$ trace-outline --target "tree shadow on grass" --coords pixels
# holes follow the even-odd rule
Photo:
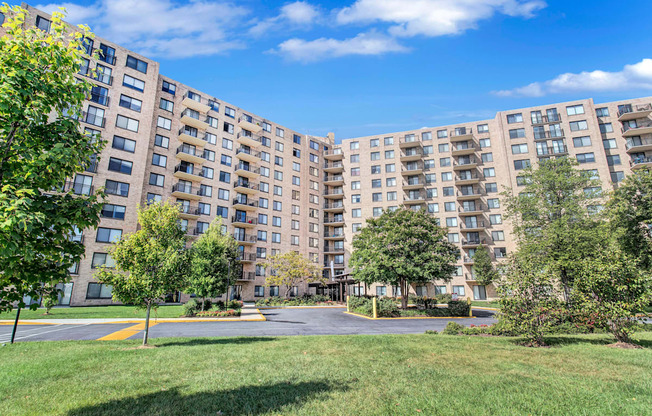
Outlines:
[[[214,391],[207,391],[185,395],[181,394],[177,388],[134,397],[111,400],[100,404],[74,409],[68,412],[68,416],[97,415],[125,416],[140,415],[257,415],[272,412],[283,412],[284,406],[299,407],[312,400],[322,400],[327,398],[330,392],[348,390],[348,386],[325,381],[313,381],[296,383],[286,382],[260,386],[244,386],[228,390]]]
[[[618,342],[609,334],[594,334],[601,337],[591,338],[579,335],[553,336],[547,336],[543,338],[546,345],[551,347],[578,344],[609,345]],[[646,340],[638,340],[633,343],[645,348],[652,348],[652,341]],[[524,338],[512,338],[511,342],[522,346],[524,342]],[[634,340],[636,337],[634,334]]]
[[[239,336],[237,337],[215,338],[197,338],[177,340],[167,341],[163,340],[163,341],[156,340],[154,344],[156,347],[187,346],[216,345],[231,345],[248,344],[258,342],[264,342],[277,340],[275,337],[243,337]]]

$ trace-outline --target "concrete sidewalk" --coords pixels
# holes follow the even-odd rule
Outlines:
[[[266,321],[266,319],[260,311],[256,308],[245,307],[241,311],[241,316],[237,317],[233,317],[213,318],[209,317],[183,318],[150,318],[150,323],[177,323],[182,322],[186,323],[203,322],[238,322],[261,321]],[[73,325],[96,324],[113,324],[136,323],[144,323],[146,318],[90,318],[86,319],[31,319],[19,320],[19,325],[59,325],[64,324]],[[13,325],[15,320],[0,320],[0,325]]]

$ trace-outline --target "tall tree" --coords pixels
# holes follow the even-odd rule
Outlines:
[[[638,170],[627,177],[614,192],[608,206],[611,230],[616,237],[621,248],[635,260],[640,266],[647,270],[652,269],[652,173],[648,170]]]
[[[387,210],[380,217],[368,219],[366,225],[353,240],[353,251],[349,263],[354,279],[370,284],[380,282],[400,287],[402,296],[402,307],[407,309],[408,291],[411,284],[424,284],[436,280],[449,281],[455,269],[454,264],[459,253],[458,248],[447,241],[447,231],[437,225],[436,219],[423,210],[417,211],[404,208],[395,211]]]
[[[139,230],[122,238],[110,251],[115,263],[115,269],[102,268],[94,277],[99,281],[112,287],[113,300],[147,309],[143,344],[147,344],[150,312],[152,307],[156,308],[164,299],[167,294],[182,290],[187,284],[186,280],[190,266],[189,256],[185,247],[186,242],[185,233],[180,224],[178,207],[167,203],[156,203],[138,210]]]
[[[473,257],[473,268],[475,277],[478,283],[486,286],[498,280],[500,275],[493,263],[491,256],[487,248],[481,245],[477,248]]]
[[[85,185],[68,182],[87,167],[92,157],[101,152],[105,142],[81,133],[79,120],[84,99],[90,94],[91,83],[75,77],[82,62],[82,38],[93,38],[87,27],[81,26],[74,31],[62,21],[62,13],[53,13],[49,33],[33,27],[23,27],[28,12],[18,7],[5,6],[0,8],[6,17],[3,27],[7,34],[0,38],[0,312],[12,309],[14,304],[24,308],[23,296],[39,297],[40,287],[70,280],[68,269],[81,260],[84,253],[84,246],[70,238],[76,231],[98,226],[102,205],[101,196]]]
[[[272,256],[264,263],[270,270],[270,272],[266,279],[266,286],[285,286],[286,290],[285,297],[289,298],[292,287],[302,283],[324,282],[320,267],[316,264],[312,262],[296,251],[289,251],[285,253]]]
[[[601,229],[605,224],[601,217],[595,213],[593,208],[601,203],[601,194],[594,189],[599,189],[600,182],[592,178],[592,173],[577,169],[578,162],[569,158],[557,158],[539,162],[538,168],[529,167],[520,173],[525,185],[516,195],[511,188],[502,194],[506,203],[507,218],[511,220],[520,253],[537,259],[536,261],[557,279],[564,289],[564,298],[570,303],[571,288],[577,273],[578,262],[597,253],[604,242]]]
[[[222,220],[220,216],[212,222],[207,230],[191,247],[191,264],[186,291],[197,295],[205,300],[208,297],[216,297],[226,292],[229,282],[237,277],[239,268],[238,253],[238,244],[232,236],[222,231]],[[202,302],[202,311],[204,306]]]

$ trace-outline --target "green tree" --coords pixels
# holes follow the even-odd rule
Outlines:
[[[113,287],[113,300],[147,309],[143,344],[147,344],[150,312],[152,307],[156,308],[167,294],[181,290],[188,285],[186,281],[190,264],[190,258],[185,247],[185,232],[180,224],[178,207],[167,203],[156,203],[138,210],[139,230],[122,238],[110,251],[115,263],[115,269],[102,268],[94,277],[99,281]]]
[[[607,205],[608,209],[611,229],[621,248],[635,260],[640,266],[647,270],[652,269],[652,173],[648,170],[638,170],[626,178],[615,191]]]
[[[475,277],[478,283],[486,286],[498,280],[500,275],[496,268],[493,264],[491,256],[487,248],[481,245],[477,248],[473,257],[473,268]]]
[[[78,117],[81,113],[83,101],[90,91],[90,83],[75,76],[82,62],[81,40],[93,36],[85,25],[73,31],[62,20],[63,14],[53,13],[50,31],[46,32],[33,27],[23,28],[27,13],[22,8],[5,6],[0,8],[6,17],[3,27],[7,32],[0,40],[0,312],[10,310],[17,303],[19,313],[24,304],[23,296],[38,298],[40,287],[70,280],[68,269],[81,260],[85,247],[70,237],[79,230],[96,227],[99,222],[102,205],[101,195],[93,193],[90,187],[68,181],[78,172],[83,172],[93,156],[101,152],[104,142],[80,132]]]
[[[380,217],[368,219],[365,226],[353,240],[353,251],[349,263],[354,279],[369,284],[380,282],[400,287],[402,296],[402,307],[407,309],[408,291],[411,284],[423,284],[436,280],[450,281],[455,268],[454,264],[459,253],[458,248],[447,241],[447,231],[437,225],[436,219],[423,210],[417,211],[404,208],[395,211],[387,210]]]
[[[630,337],[638,324],[637,314],[643,312],[652,300],[652,280],[647,272],[641,269],[633,258],[615,245],[606,250],[602,251],[592,259],[585,259],[580,262],[581,273],[574,286],[574,295],[580,300],[580,306],[586,315],[595,316],[597,326],[611,332],[619,342],[631,342]]]
[[[292,287],[302,283],[324,282],[320,267],[316,264],[312,262],[296,251],[288,251],[287,253],[273,255],[263,264],[271,271],[266,279],[266,286],[285,286],[286,290],[285,297],[289,298],[290,292]]]
[[[191,264],[186,291],[195,294],[204,300],[208,297],[216,297],[226,292],[230,281],[235,279],[239,270],[238,251],[238,244],[232,236],[222,231],[222,219],[219,217],[214,220],[206,231],[191,247]],[[202,311],[205,306],[202,302]]]
[[[516,195],[511,188],[503,193],[508,218],[512,223],[519,253],[536,259],[536,263],[557,279],[564,289],[563,296],[568,303],[571,299],[571,289],[577,273],[578,262],[599,252],[604,243],[602,230],[605,223],[593,208],[601,203],[601,196],[592,189],[600,186],[600,182],[592,178],[592,173],[575,168],[579,165],[573,158],[557,158],[539,162],[538,168],[528,168],[519,173],[526,185]]]

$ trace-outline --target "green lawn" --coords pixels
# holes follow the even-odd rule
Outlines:
[[[472,301],[471,304],[473,306],[479,307],[496,308],[500,308],[500,303],[497,301]]]
[[[43,308],[33,311],[25,309],[21,310],[20,319],[69,319],[92,318],[145,318],[146,310],[137,310],[132,306],[94,306],[92,307],[76,307],[52,308],[49,315],[44,315],[45,311]],[[167,318],[176,318],[182,315],[182,306],[174,305],[169,306],[160,306],[157,311],[152,311],[152,317]],[[15,310],[9,313],[4,313],[0,314],[0,319],[15,319]]]
[[[624,415],[648,415],[652,406],[652,332],[639,335],[645,350],[623,350],[604,346],[614,341],[606,336],[568,336],[549,339],[552,348],[533,349],[519,346],[511,338],[459,337],[439,335],[338,336],[234,338],[156,339],[154,349],[133,349],[139,341],[92,342],[41,342],[21,343],[0,348],[0,414],[7,415],[317,415]]]

